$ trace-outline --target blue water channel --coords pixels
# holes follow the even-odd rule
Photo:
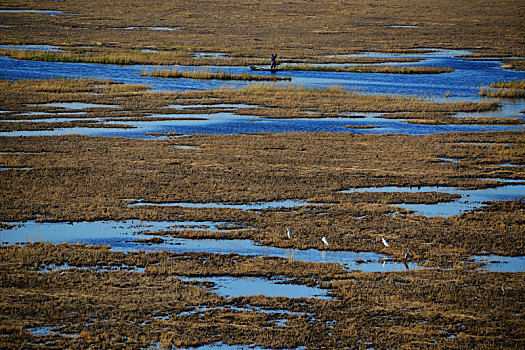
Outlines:
[[[405,95],[414,95],[441,98],[447,95],[454,99],[479,101],[479,87],[498,81],[521,80],[525,79],[525,72],[502,69],[500,61],[469,61],[455,56],[469,53],[465,51],[437,50],[427,54],[397,55],[385,55],[391,57],[408,57],[421,58],[422,62],[404,63],[402,65],[415,65],[449,67],[455,69],[454,72],[442,74],[394,74],[294,71],[280,72],[284,75],[292,77],[292,84],[313,87],[326,87],[336,85],[353,90],[375,93],[387,93]],[[225,85],[237,87],[253,84],[249,82],[227,82],[214,80],[170,79],[140,76],[140,71],[153,70],[157,66],[133,65],[126,66],[76,63],[22,61],[0,56],[0,78],[13,80],[26,79],[45,79],[61,77],[74,78],[89,78],[108,79],[125,83],[150,85],[154,90],[165,91],[206,90],[219,88]],[[251,71],[249,67],[193,67],[171,66],[180,70],[208,69],[212,71],[225,71],[234,73],[269,74],[265,72]],[[288,84],[287,81],[276,84]]]
[[[301,132],[335,132],[384,134],[391,133],[418,135],[447,132],[470,132],[516,130],[523,130],[523,126],[503,125],[431,125],[411,124],[404,120],[392,120],[379,117],[366,118],[366,113],[357,118],[350,118],[343,115],[339,118],[315,119],[282,119],[276,120],[237,115],[233,110],[217,114],[193,115],[176,115],[180,118],[187,116],[200,117],[202,120],[180,120],[125,123],[135,127],[131,129],[113,128],[75,128],[35,131],[5,132],[0,135],[6,136],[54,135],[75,134],[147,138],[149,133],[174,133],[187,135],[195,133],[218,134]],[[498,81],[517,80],[525,79],[525,72],[502,69],[499,61],[469,61],[455,56],[469,53],[466,51],[454,51],[436,50],[427,54],[393,55],[389,57],[416,57],[423,61],[407,64],[450,67],[455,69],[453,73],[437,74],[394,74],[294,71],[286,71],[281,74],[292,77],[292,84],[310,87],[322,88],[336,85],[352,90],[377,94],[417,95],[441,101],[483,101],[488,99],[479,97],[479,87]],[[147,84],[157,91],[179,91],[219,89],[225,86],[239,88],[253,83],[249,82],[185,79],[171,79],[140,76],[140,71],[154,70],[155,66],[132,65],[128,66],[15,60],[7,57],[0,57],[0,79],[46,79],[59,77],[108,79],[131,84]],[[487,113],[462,113],[457,117],[525,117],[520,112],[525,110],[525,100],[504,100],[500,109]],[[207,69],[213,71],[225,71],[233,73],[270,74],[266,72],[251,71],[249,67],[171,67],[183,70]],[[284,85],[289,82],[280,82],[271,84]],[[385,56],[390,55],[370,53],[370,55]],[[371,128],[361,129],[364,125]]]

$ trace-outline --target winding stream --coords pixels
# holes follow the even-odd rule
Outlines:
[[[411,262],[407,267],[381,254],[287,249],[259,246],[250,240],[192,240],[161,236],[164,242],[160,244],[145,244],[134,242],[139,238],[152,238],[138,231],[156,231],[171,227],[175,229],[193,224],[208,230],[219,230],[218,226],[229,224],[208,222],[203,223],[143,222],[129,220],[124,222],[37,223],[33,222],[21,223],[17,228],[0,230],[0,240],[4,245],[35,241],[54,242],[83,242],[91,244],[107,244],[116,250],[125,251],[141,249],[163,249],[175,252],[205,251],[215,253],[233,253],[258,256],[274,256],[314,262],[334,262],[342,264],[348,269],[372,272],[381,271],[401,271],[421,268]],[[403,120],[382,119],[380,114],[365,114],[355,118],[343,115],[339,118],[274,120],[248,116],[240,116],[229,110],[212,114],[178,114],[171,117],[200,117],[200,120],[184,120],[125,122],[114,122],[135,126],[131,129],[113,128],[75,128],[38,131],[4,132],[0,136],[59,135],[75,133],[100,136],[151,137],[145,134],[152,132],[160,133],[175,132],[185,135],[194,133],[227,134],[304,131],[309,132],[395,133],[415,135],[457,131],[473,132],[501,130],[523,130],[523,126],[497,125],[424,125],[410,124]],[[469,61],[456,56],[470,53],[466,51],[435,50],[425,54],[394,55],[373,53],[363,54],[358,56],[401,57],[420,58],[420,62],[400,64],[449,67],[455,69],[452,73],[420,75],[299,71],[288,71],[284,74],[292,77],[292,84],[320,88],[338,85],[344,88],[375,94],[417,95],[440,101],[480,101],[493,100],[479,97],[479,87],[498,81],[525,80],[525,72],[502,69],[500,61]],[[141,71],[154,69],[156,67],[143,65],[127,66],[14,60],[7,57],[0,57],[0,78],[4,79],[95,78],[134,84],[147,84],[157,91],[178,91],[219,89],[225,85],[225,81],[184,79],[168,79],[140,76]],[[523,185],[510,185],[495,189],[471,191],[457,201],[450,203],[438,203],[438,206],[451,205],[462,210],[479,207],[486,198],[477,195],[493,195],[487,200],[505,200],[509,195],[514,198],[523,194]],[[458,114],[457,117],[525,117],[521,113],[525,108],[525,100],[502,100],[502,108],[488,113]],[[523,258],[509,258],[503,263],[488,263],[486,269],[524,271]],[[432,212],[429,205],[400,205],[427,215],[455,215],[448,208]],[[252,71],[247,67],[201,67],[208,70],[236,73],[267,74]],[[78,110],[99,106],[91,105],[63,105],[55,107]],[[253,83],[236,81],[227,83],[229,87],[239,88]],[[432,188],[434,192],[459,193],[451,188]],[[61,50],[56,47],[46,46],[41,50]],[[195,69],[192,67],[175,67],[182,71]],[[246,107],[231,105],[233,109]],[[286,81],[272,84],[288,84]],[[134,205],[148,205],[148,203],[138,203]],[[499,256],[491,259],[501,261]],[[392,191],[403,191],[399,187]],[[155,28],[165,30],[176,28]],[[359,129],[364,126],[373,128]]]

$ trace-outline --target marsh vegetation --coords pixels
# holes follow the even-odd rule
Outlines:
[[[0,90],[5,98],[0,104],[0,108],[7,112],[0,115],[0,130],[4,132],[50,130],[61,128],[133,128],[135,122],[199,120],[213,114],[228,111],[240,116],[251,116],[268,119],[316,119],[345,117],[350,113],[379,113],[382,118],[396,120],[401,119],[413,124],[464,125],[474,124],[497,125],[519,125],[524,122],[518,118],[485,118],[473,117],[457,118],[452,115],[461,112],[470,113],[492,111],[500,105],[496,102],[430,102],[418,97],[405,97],[393,95],[370,95],[334,86],[327,88],[311,88],[293,85],[251,85],[241,89],[222,88],[218,90],[187,92],[153,92],[146,86],[138,84],[119,84],[105,80],[87,79],[52,79],[44,80],[0,81]],[[169,106],[187,106],[192,108],[173,108]],[[198,100],[198,106],[191,107]],[[68,108],[75,105],[80,107]]]
[[[449,73],[455,70],[451,68],[420,66],[392,66],[384,65],[376,66],[372,65],[342,66],[322,66],[300,64],[296,65],[283,65],[278,68],[285,70],[296,70],[315,71],[338,72],[367,73],[402,74],[436,74]]]
[[[237,74],[221,71],[223,72],[214,72],[210,70],[205,70],[181,71],[177,69],[162,69],[158,68],[151,71],[144,71],[139,74],[146,76],[169,78],[203,79],[209,80],[213,79],[220,80],[230,80],[253,81],[278,81],[285,80],[290,81],[292,77],[286,77],[274,75],[258,75],[245,73]]]
[[[480,87],[480,96],[494,97],[507,98],[525,98],[525,80],[520,81],[509,81],[492,83],[488,88]]]
[[[457,0],[376,2],[371,0],[290,2],[276,1],[203,1],[161,0],[152,2],[44,1],[33,4],[16,0],[5,3],[0,15],[0,55],[14,80],[0,80],[0,267],[0,348],[183,348],[217,344],[270,348],[460,348],[467,349],[524,348],[525,331],[524,310],[525,202],[518,194],[482,197],[481,193],[504,193],[525,187],[525,154],[520,99],[515,106],[503,98],[523,98],[523,80],[487,85],[496,80],[523,79],[520,72],[501,69],[496,59],[514,70],[523,69],[523,13],[520,1],[480,0],[473,12],[471,4]],[[206,82],[139,77],[139,64],[168,73],[168,66],[213,66],[241,73],[251,65],[265,65],[276,51],[282,65],[330,72],[291,72],[306,85],[263,84]],[[321,296],[221,295],[218,280],[244,279],[321,290]],[[142,123],[159,124],[168,120],[217,123],[227,115],[234,116],[221,133],[183,129],[180,125],[117,137],[91,137],[72,134],[79,129],[135,128]],[[300,125],[306,120],[325,125],[339,123],[340,128],[285,132],[287,124]],[[97,79],[46,79],[52,76],[78,77],[80,67],[94,77],[122,79],[133,84]],[[62,136],[13,136],[17,132],[27,132],[68,128]],[[454,212],[434,216],[414,208],[453,205]],[[386,121],[401,125],[382,134],[367,134]],[[260,129],[232,128],[242,118],[245,123],[262,125]],[[341,74],[347,69],[376,71],[372,74]],[[28,80],[25,70],[39,72],[41,80]],[[462,80],[466,82],[450,94],[445,90]],[[62,243],[84,239],[95,245]],[[350,84],[344,76],[361,76]],[[218,78],[209,71],[195,75]],[[330,86],[334,80],[351,87]]]

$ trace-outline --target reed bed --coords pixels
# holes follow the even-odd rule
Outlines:
[[[17,93],[22,94],[29,93],[46,94],[59,93],[65,95],[75,93],[97,93],[104,92],[105,94],[114,93],[124,93],[143,92],[149,89],[149,86],[141,84],[123,84],[103,79],[79,78],[72,79],[68,78],[55,78],[51,79],[43,79],[39,80],[27,79],[23,79],[15,81],[9,80],[0,80],[0,89],[4,94],[11,93],[15,94]],[[2,102],[8,102],[9,98]]]
[[[232,73],[221,71],[223,72],[214,72],[209,69],[198,71],[180,71],[176,69],[156,68],[155,70],[149,71],[143,71],[139,74],[143,76],[149,76],[167,78],[181,78],[192,79],[215,80],[229,80],[252,81],[280,81],[285,80],[290,81],[292,77],[285,77],[274,75],[258,75],[245,73],[239,74]]]
[[[408,120],[408,123],[434,125],[520,125],[525,123],[523,119],[518,117],[514,118],[479,117],[457,117],[444,113],[422,112],[416,113],[399,113],[385,114],[380,117],[390,119],[404,119]]]
[[[223,58],[219,59],[207,58],[192,58],[189,52],[164,52],[152,53],[123,50],[110,50],[100,51],[96,50],[88,51],[77,51],[57,52],[25,50],[0,49],[0,55],[20,60],[26,60],[52,62],[85,63],[127,65],[180,65],[203,66],[209,65],[228,66],[246,66],[253,64],[260,63],[260,61],[248,58]]]
[[[187,228],[181,231],[163,230],[136,245],[160,242],[170,236],[191,238],[250,239],[258,244],[293,249],[327,249],[319,237],[327,237],[330,250],[379,252],[401,262],[408,247],[411,261],[433,269],[379,274],[350,272],[335,264],[306,263],[290,259],[202,253],[175,254],[164,251],[120,253],[101,246],[37,244],[0,246],[0,348],[17,349],[36,344],[44,348],[145,348],[158,343],[167,348],[198,346],[218,342],[274,348],[298,347],[329,348],[358,348],[365,343],[376,348],[418,347],[467,348],[523,348],[523,310],[524,273],[479,273],[466,261],[475,254],[525,255],[524,201],[492,202],[482,209],[447,218],[426,218],[396,206],[400,203],[436,203],[454,200],[458,196],[442,193],[341,193],[344,189],[372,186],[451,186],[483,189],[497,184],[482,178],[525,179],[524,167],[501,167],[501,163],[524,164],[525,144],[522,131],[481,133],[449,133],[423,136],[302,133],[252,135],[200,135],[160,140],[71,136],[0,138],[0,166],[31,169],[0,171],[0,222],[7,223],[22,221],[56,222],[140,219],[155,221],[235,222],[232,229],[215,232]],[[252,86],[239,90],[228,89],[178,93],[158,93],[107,81],[66,79],[49,81],[0,81],[0,107],[12,116],[25,111],[57,111],[52,107],[30,105],[61,101],[115,104],[119,111],[87,111],[105,117],[132,116],[137,120],[151,113],[172,113],[169,104],[245,103],[261,106],[255,109],[313,111],[326,114],[350,110],[413,111],[411,116],[444,117],[451,111],[493,108],[495,104],[430,104],[421,99],[392,96],[368,96],[336,87],[313,89],[297,86]],[[215,276],[272,278],[286,276],[288,282],[326,289],[333,300],[258,296],[226,298],[213,293],[211,282],[183,281],[176,276]],[[132,198],[147,202],[246,203],[292,199],[307,201],[304,206],[256,211],[224,208],[142,207],[127,206]],[[460,159],[460,163],[442,163],[441,157]],[[285,233],[288,226],[294,234],[290,240]],[[385,237],[391,245],[385,248],[380,239]],[[196,147],[181,150],[178,145]]]
[[[375,65],[338,66],[328,66],[310,65],[301,64],[297,65],[283,65],[278,68],[285,70],[317,71],[330,72],[341,72],[364,73],[402,74],[440,74],[453,72],[454,69],[446,67],[411,66]]]
[[[173,65],[196,66],[247,66],[261,63],[261,58],[238,55],[233,53],[225,57],[217,57],[199,58],[192,55],[195,49],[191,50],[183,50],[179,48],[175,50],[148,52],[137,50],[130,50],[118,48],[108,48],[104,50],[94,47],[89,50],[82,50],[71,47],[65,52],[55,52],[35,50],[0,49],[0,55],[7,56],[14,59],[51,62],[86,63],[128,65]],[[370,57],[313,57],[309,56],[305,58],[293,58],[285,59],[285,62],[293,63],[297,62],[308,63],[330,63],[349,64],[356,63],[360,64],[408,62],[418,62],[417,58],[392,58]]]
[[[525,69],[525,59],[504,59],[503,62],[502,68],[506,69],[510,69],[524,71]]]
[[[302,110],[317,111],[321,113],[330,114],[346,112],[409,112],[413,111],[426,112],[451,112],[455,111],[474,112],[494,110],[499,105],[495,102],[486,102],[474,103],[470,102],[448,103],[431,103],[418,96],[409,97],[392,95],[369,95],[354,91],[349,91],[338,86],[333,86],[326,88],[309,88],[292,84],[284,86],[267,84],[255,84],[240,89],[235,92],[239,100],[274,108],[285,108],[289,110],[297,109]],[[279,119],[279,112],[273,113],[263,109],[249,112]],[[226,96],[227,92],[221,95]]]
[[[525,80],[520,80],[522,81],[510,81],[498,82],[490,84],[490,87],[493,88],[515,89],[518,89],[525,90]]]
[[[53,221],[116,220],[132,218],[147,220],[233,221],[254,229],[220,233],[226,238],[250,238],[261,244],[303,249],[324,247],[319,237],[326,236],[332,242],[331,249],[385,252],[396,258],[402,258],[410,240],[416,259],[431,265],[450,265],[481,251],[522,255],[522,247],[510,238],[520,234],[520,225],[499,229],[500,223],[519,213],[520,204],[500,208],[487,219],[485,211],[442,221],[430,218],[414,220],[410,213],[395,207],[395,203],[432,203],[452,200],[451,196],[433,193],[413,194],[345,194],[338,191],[354,187],[393,185],[404,186],[432,185],[486,187],[488,183],[476,179],[500,177],[510,179],[525,178],[522,167],[501,167],[503,163],[524,164],[522,132],[449,134],[422,136],[390,135],[308,134],[204,136],[185,137],[181,144],[195,146],[196,150],[176,150],[177,140],[145,140],[67,136],[55,137],[1,138],[0,163],[5,168],[32,168],[22,173],[0,171],[0,219],[5,222],[44,219]],[[172,104],[244,103],[261,106],[248,111],[268,110],[270,118],[293,111],[313,110],[323,115],[348,110],[366,111],[413,110],[411,117],[427,120],[446,117],[448,112],[424,112],[438,110],[477,110],[494,104],[430,104],[420,99],[395,96],[367,96],[337,87],[313,89],[296,86],[251,86],[244,89],[170,93],[140,92],[109,82],[90,80],[58,80],[50,82],[38,81],[1,82],[0,109],[10,111],[7,119],[26,111],[56,112],[57,108],[30,105],[61,101],[76,101],[119,105],[117,109],[86,110],[87,115],[112,120],[147,120],[150,113],[174,113],[165,107]],[[121,198],[143,198],[150,202],[245,203],[294,199],[327,204],[320,207],[305,206],[299,209],[264,210],[259,213],[223,208],[127,207]],[[403,243],[385,251],[378,238],[387,231]],[[302,234],[302,240],[286,240],[282,228],[289,225]],[[447,225],[453,225],[455,233],[443,242],[437,238]],[[177,235],[189,237],[204,237],[212,234],[189,229]],[[440,164],[439,157],[463,159],[460,163]],[[473,146],[462,142],[493,142],[492,146]],[[402,213],[403,219],[391,217],[394,212]],[[482,228],[477,222],[488,220]],[[356,229],[351,237],[345,233]],[[113,92],[115,84],[121,91]],[[365,215],[365,220],[354,219]]]
[[[196,135],[187,138],[151,141],[70,136],[56,137],[0,138],[0,165],[8,167],[31,167],[29,172],[0,171],[0,221],[60,221],[140,219],[155,220],[233,221],[243,223],[255,242],[283,247],[324,249],[318,237],[327,236],[333,250],[380,251],[399,261],[409,246],[418,263],[448,268],[380,274],[349,273],[332,264],[304,264],[288,259],[249,258],[236,255],[195,254],[179,255],[161,252],[123,254],[101,247],[40,244],[0,248],[0,348],[104,348],[195,347],[216,342],[267,348],[457,348],[472,349],[524,348],[524,273],[480,273],[465,269],[464,260],[473,254],[524,255],[523,201],[493,202],[477,211],[447,218],[424,218],[395,207],[396,202],[429,203],[452,199],[441,194],[345,194],[338,192],[351,187],[448,185],[478,188],[495,185],[479,178],[524,179],[523,167],[501,167],[501,163],[525,164],[523,132],[439,134],[426,136],[309,134],[212,136]],[[0,14],[7,28],[1,28],[4,43],[43,43],[71,48],[71,52],[50,54],[1,52],[34,59],[120,64],[247,65],[261,63],[252,57],[267,57],[276,50],[280,58],[301,60],[313,56],[353,53],[357,51],[410,52],[417,47],[479,48],[482,55],[524,56],[522,6],[519,1],[483,0],[476,3],[477,12],[460,0],[440,2],[402,0],[380,4],[367,0],[335,2],[277,2],[253,1],[248,7],[240,1],[193,1],[190,10],[183,1],[161,0],[152,3],[124,0],[117,2],[61,2],[41,0],[38,6],[82,15]],[[365,111],[426,113],[424,119],[437,119],[431,114],[494,109],[496,104],[429,104],[416,98],[372,97],[335,88],[321,90],[298,88],[254,87],[244,90],[177,93],[144,93],[145,88],[78,80],[45,82],[0,82],[0,108],[13,114],[34,110],[52,112],[50,107],[31,107],[27,104],[79,101],[118,104],[122,113],[132,113],[138,118],[148,113],[162,113],[167,105],[216,102],[257,104],[269,117],[286,115],[290,109],[333,115],[340,112]],[[260,295],[225,299],[210,291],[211,283],[185,282],[170,274],[190,272],[266,276],[281,273],[307,285],[327,287],[335,300],[271,298]],[[326,205],[256,212],[227,209],[128,207],[122,198],[142,198],[149,201],[237,202],[301,199]],[[192,50],[232,52],[230,59],[193,59]],[[124,30],[130,23],[139,27],[177,25],[179,31]],[[80,267],[44,273],[38,270],[51,264]],[[137,47],[178,52],[144,54],[131,52]],[[145,267],[145,273],[104,269],[125,267]],[[398,23],[413,23],[416,17],[418,28],[391,28]],[[523,60],[508,60],[509,68],[522,69]],[[441,164],[439,157],[457,158],[462,162]],[[292,241],[286,238],[285,227],[291,227],[296,237]],[[173,145],[196,145],[195,150],[177,150]],[[381,237],[389,239],[391,250],[381,245]],[[223,234],[244,236],[244,229]],[[88,45],[87,53],[73,47]],[[198,235],[189,229],[179,235]]]
[[[521,81],[517,81],[501,82],[492,83],[488,88],[480,87],[479,95],[482,96],[492,97],[507,98],[525,98],[525,80]]]
[[[483,119],[479,122],[475,119],[447,117],[450,114],[460,112],[473,112],[493,110],[499,105],[495,102],[466,103],[430,103],[419,97],[406,97],[391,95],[378,96],[363,94],[358,91],[349,91],[336,86],[321,89],[311,88],[289,84],[285,86],[276,84],[254,84],[241,89],[233,89],[226,87],[214,91],[172,92],[150,92],[148,86],[120,84],[105,80],[85,79],[54,79],[50,80],[25,80],[0,82],[0,90],[4,97],[0,104],[0,108],[10,112],[2,114],[0,119],[23,120],[33,118],[24,114],[30,112],[49,112],[51,117],[59,111],[63,115],[64,109],[43,105],[52,102],[79,102],[118,105],[120,108],[105,108],[87,109],[85,115],[74,117],[78,119],[93,117],[117,121],[125,117],[134,120],[151,120],[146,117],[152,113],[161,114],[178,114],[215,113],[225,110],[213,104],[246,104],[259,106],[256,108],[244,108],[236,109],[235,114],[254,115],[265,118],[315,118],[338,117],[349,112],[382,112],[391,113],[388,117],[396,118],[402,115],[414,122],[423,123],[474,124],[482,122],[486,124],[517,124],[520,120]],[[45,127],[18,123],[10,123],[1,127],[11,130],[33,130],[37,127]],[[166,108],[169,104],[202,105],[198,108],[178,109]],[[178,117],[168,116],[174,120]]]

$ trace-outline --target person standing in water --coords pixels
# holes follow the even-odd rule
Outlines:
[[[271,65],[270,69],[276,69],[277,65],[276,58],[277,58],[277,54],[273,53],[275,54],[271,55]]]

